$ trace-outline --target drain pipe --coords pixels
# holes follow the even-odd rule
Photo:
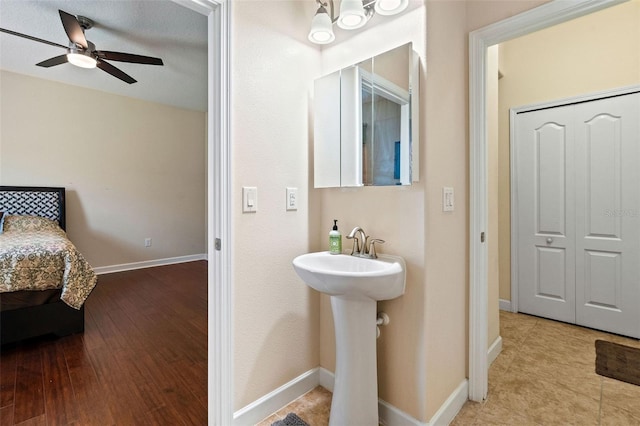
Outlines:
[[[381,333],[380,328],[380,326],[385,326],[389,324],[390,323],[390,319],[388,315],[384,312],[378,312],[376,322],[377,326],[376,329],[376,338],[379,338]]]

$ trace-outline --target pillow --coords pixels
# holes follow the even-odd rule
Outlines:
[[[5,219],[6,213],[5,211],[0,211],[0,235],[3,231],[4,219]]]
[[[14,215],[7,215],[4,219],[4,226],[3,224],[4,231],[15,231],[22,232],[29,231],[52,230],[61,230],[61,229],[56,221],[47,218],[36,216]]]

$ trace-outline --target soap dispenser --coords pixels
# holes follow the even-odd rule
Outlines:
[[[338,229],[337,220],[334,220],[334,225],[332,229],[329,233],[329,253],[334,254],[342,254],[342,238],[341,234]]]

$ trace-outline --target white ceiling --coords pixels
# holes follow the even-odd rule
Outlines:
[[[0,32],[0,69],[144,100],[205,112],[207,108],[207,21],[205,16],[168,0],[0,0],[0,27],[67,46],[68,39],[61,23],[58,11],[60,9],[73,15],[85,16],[95,21],[95,26],[85,32],[86,38],[95,44],[97,49],[130,53],[162,58],[165,66],[155,66],[112,61],[108,61],[138,81],[130,85],[98,69],[80,69],[68,63],[49,68],[36,67],[36,63],[65,53],[63,49]]]

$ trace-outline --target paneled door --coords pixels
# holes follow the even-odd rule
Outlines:
[[[515,150],[517,161],[518,231],[518,311],[575,324],[575,206],[574,193],[575,157],[574,150],[575,140],[571,106],[553,108],[518,114],[515,125]]]
[[[517,248],[518,310],[523,312],[634,337],[640,337],[640,170],[640,93],[629,94],[517,114],[515,119],[514,140],[518,223]]]
[[[640,93],[626,95],[575,105],[576,147],[576,283],[576,320],[577,324],[635,337],[640,337],[640,202],[639,198],[640,178]]]

